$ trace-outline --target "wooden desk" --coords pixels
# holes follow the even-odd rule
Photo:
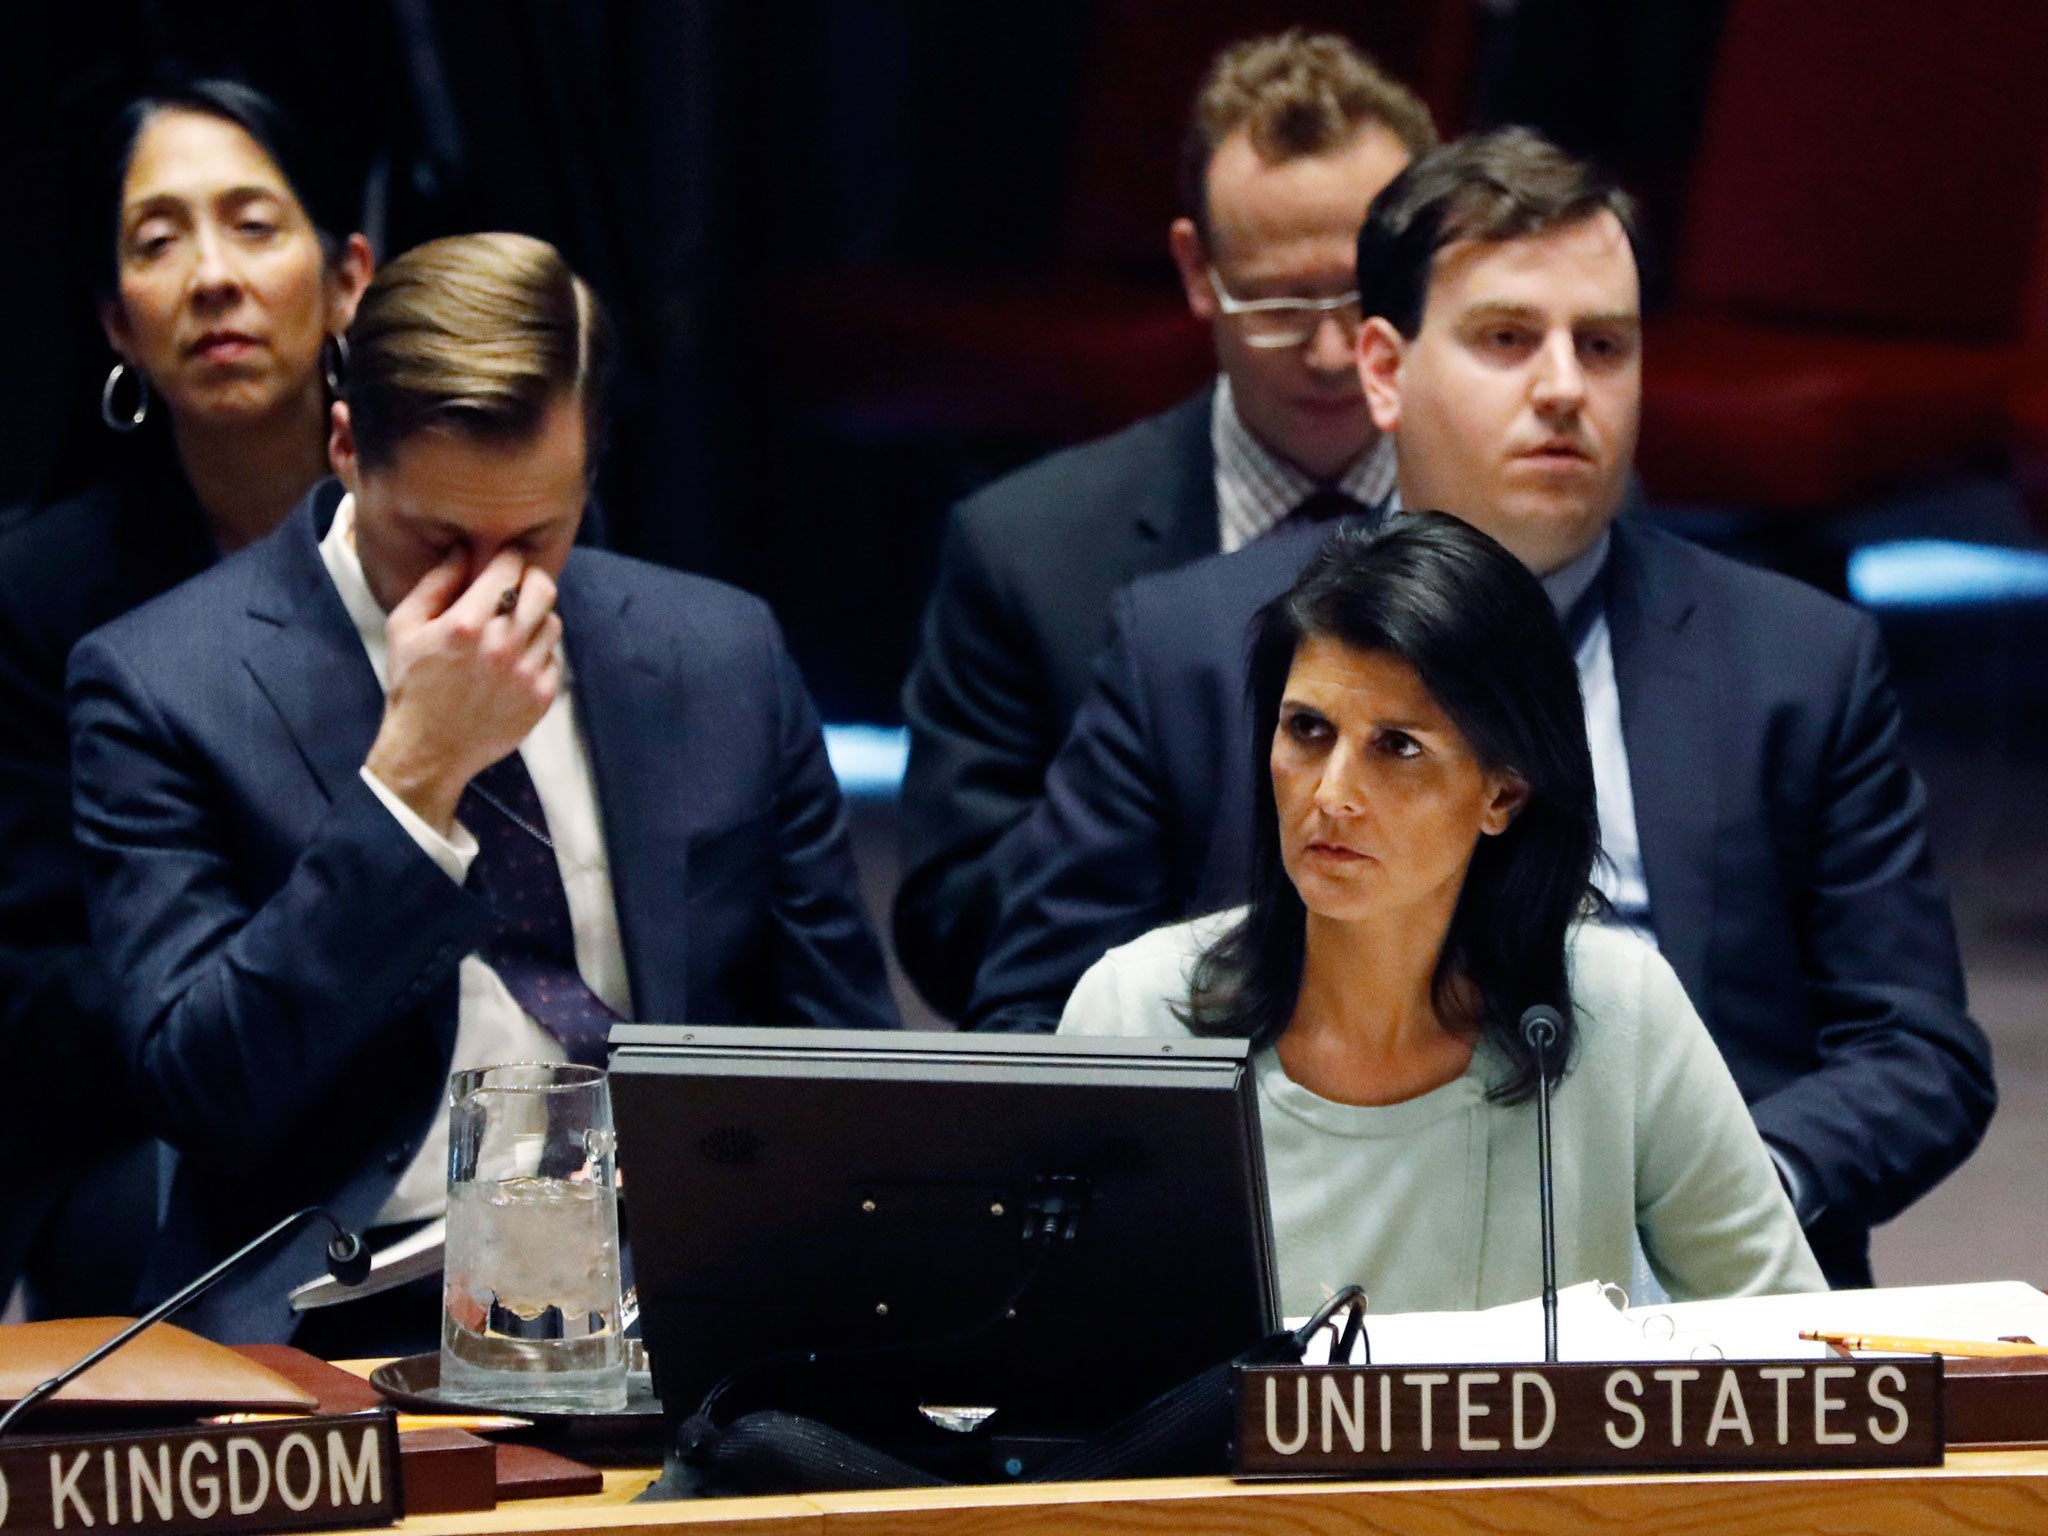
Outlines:
[[[651,1471],[609,1472],[605,1493],[584,1498],[516,1502],[491,1513],[418,1517],[400,1523],[403,1536],[523,1536],[528,1533],[772,1536],[1111,1536],[1120,1532],[1183,1536],[1447,1536],[1458,1531],[1593,1536],[1608,1532],[1655,1532],[1683,1536],[1778,1536],[1798,1532],[1980,1536],[2048,1531],[2048,1450],[1953,1452],[1942,1469],[1830,1473],[1684,1475],[1435,1482],[1237,1484],[1225,1479],[1193,1479],[635,1504],[627,1502],[652,1479]]]

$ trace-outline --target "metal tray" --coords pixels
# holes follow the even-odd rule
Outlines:
[[[573,1444],[582,1447],[659,1445],[664,1439],[662,1406],[644,1373],[628,1373],[628,1403],[622,1411],[584,1413],[538,1411],[526,1406],[498,1405],[449,1399],[439,1395],[439,1352],[429,1352],[392,1360],[372,1371],[370,1382],[384,1396],[401,1407],[427,1414],[503,1413],[531,1420],[532,1429],[505,1432],[503,1438]]]

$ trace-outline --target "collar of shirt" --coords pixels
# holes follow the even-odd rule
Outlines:
[[[1574,605],[1589,589],[1602,570],[1611,544],[1611,529],[1604,530],[1592,546],[1564,566],[1542,578],[1541,583],[1561,622],[1567,619]],[[1402,504],[1399,492],[1396,488],[1388,494],[1387,509],[1390,514],[1400,514],[1407,510]]]
[[[357,630],[381,688],[388,692],[386,616],[369,589],[353,539],[353,496],[345,493],[337,505],[329,529],[319,545],[320,556],[349,616]]]
[[[1307,497],[1323,487],[1305,472],[1274,454],[1246,427],[1237,411],[1229,378],[1219,375],[1213,396],[1211,426],[1221,550],[1232,553],[1271,529]],[[1371,448],[1359,455],[1330,488],[1346,493],[1368,508],[1381,505],[1392,492],[1396,475],[1392,440],[1380,436]]]
[[[1586,551],[1542,579],[1542,585],[1561,621],[1565,620],[1581,597],[1588,591],[1602,570],[1611,544],[1611,530],[1603,530],[1599,537]]]
[[[358,633],[381,689],[389,692],[387,618],[368,586],[355,543],[353,497],[345,493],[338,503],[329,529],[319,545],[319,554]],[[571,682],[565,654],[559,693],[566,696]]]

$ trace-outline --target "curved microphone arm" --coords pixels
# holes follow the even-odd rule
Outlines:
[[[1535,1004],[1524,1012],[1519,1023],[1522,1037],[1535,1054],[1537,1074],[1538,1153],[1540,1233],[1543,1287],[1542,1294],[1546,1363],[1558,1361],[1558,1328],[1549,1072],[1547,1054],[1562,1035],[1562,1018],[1553,1007]]]
[[[84,1357],[27,1392],[0,1417],[0,1435],[4,1435],[21,1416],[141,1334],[195,1300],[272,1241],[317,1219],[326,1222],[333,1232],[325,1251],[327,1271],[344,1286],[360,1285],[370,1271],[370,1254],[361,1236],[342,1227],[323,1207],[311,1206],[291,1214],[139,1318]]]

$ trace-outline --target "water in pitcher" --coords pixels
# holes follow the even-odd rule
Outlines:
[[[616,1412],[625,1408],[624,1349],[618,1314],[620,1292],[616,1202],[611,1188],[587,1179],[526,1176],[456,1184],[450,1188],[440,1393],[455,1400],[555,1412]]]

